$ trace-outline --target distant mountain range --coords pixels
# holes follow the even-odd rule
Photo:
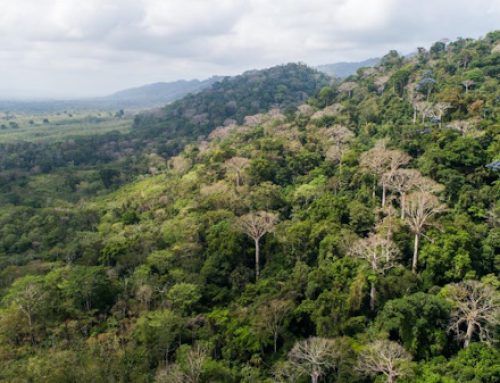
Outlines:
[[[37,113],[56,112],[67,110],[115,110],[119,109],[142,110],[164,106],[189,94],[201,91],[224,79],[224,76],[214,76],[204,80],[181,80],[170,82],[159,82],[122,90],[107,96],[92,98],[68,100],[36,100],[30,101],[8,100],[0,100],[0,111]],[[358,62],[342,62],[317,66],[317,70],[333,77],[345,78],[356,73],[358,68],[377,65],[380,59],[374,58]]]
[[[123,90],[112,94],[102,99],[102,101],[120,104],[123,107],[131,106],[132,107],[145,107],[164,106],[164,105],[181,98],[190,93],[195,93],[209,87],[216,82],[221,80],[225,77],[218,76],[214,76],[205,80],[180,80],[172,82],[160,82]]]
[[[214,76],[205,80],[180,80],[172,82],[160,82],[123,90],[104,97],[68,100],[35,100],[31,101],[11,100],[0,100],[0,111],[23,112],[30,112],[34,113],[43,112],[55,112],[65,110],[77,110],[96,109],[103,110],[126,109],[146,109],[163,106],[183,97],[191,93],[195,93],[209,87],[224,78],[220,76]]]
[[[376,65],[380,62],[380,58],[371,58],[366,60],[357,62],[342,62],[320,65],[315,68],[330,76],[340,78],[345,78],[355,74],[358,69],[364,67],[371,67]]]

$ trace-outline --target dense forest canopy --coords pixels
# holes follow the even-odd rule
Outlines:
[[[137,115],[132,133],[110,133],[55,142],[0,144],[0,382],[417,382],[421,383],[496,382],[500,380],[499,324],[500,210],[500,32],[492,32],[482,39],[439,42],[407,58],[391,50],[376,67],[365,68],[339,83],[301,64],[291,64],[224,79],[213,86],[155,111]]]

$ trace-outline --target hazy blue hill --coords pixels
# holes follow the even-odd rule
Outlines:
[[[330,64],[326,64],[315,67],[319,70],[331,76],[341,78],[345,78],[351,75],[355,74],[358,69],[364,67],[369,67],[377,65],[381,60],[378,58],[371,58],[366,60],[358,62],[341,62]]]
[[[190,93],[197,92],[210,86],[224,77],[214,76],[208,79],[204,80],[193,79],[195,80],[181,80],[170,82],[159,82],[138,87],[131,88],[116,92],[103,99],[109,102],[124,103],[124,105],[145,106],[162,106],[168,103],[183,97]]]
[[[4,111],[30,113],[46,113],[59,112],[67,110],[104,110],[127,109],[145,109],[163,106],[181,98],[190,93],[194,93],[207,88],[224,77],[214,76],[205,80],[181,80],[170,82],[159,82],[138,87],[125,89],[104,97],[61,100],[54,99],[40,100],[12,100],[0,99],[0,111]]]

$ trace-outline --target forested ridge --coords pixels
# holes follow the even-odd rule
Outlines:
[[[375,68],[363,68],[342,82],[332,81],[303,65],[291,64],[228,79],[158,110],[137,116],[132,134],[113,133],[58,142],[4,144],[0,150],[0,382],[418,382],[422,383],[495,382],[500,380],[499,324],[500,208],[500,32],[492,32],[482,39],[439,42],[406,58],[391,50]]]

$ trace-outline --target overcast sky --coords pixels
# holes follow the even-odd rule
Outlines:
[[[73,97],[101,95],[125,88],[153,82],[236,74],[248,69],[261,68],[283,63],[301,61],[313,65],[343,61],[354,61],[383,55],[391,48],[408,54],[417,46],[427,46],[441,38],[472,37],[476,38],[500,27],[500,0],[0,0],[0,97]]]

